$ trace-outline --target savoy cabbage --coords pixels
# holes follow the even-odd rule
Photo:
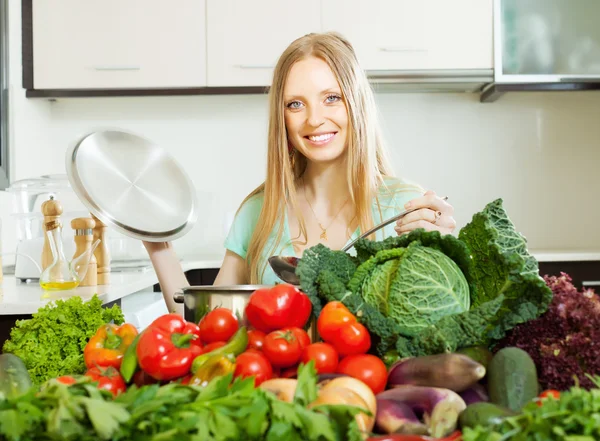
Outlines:
[[[489,345],[503,337],[506,332],[518,324],[539,317],[547,308],[552,298],[552,293],[538,273],[537,261],[527,251],[525,238],[518,233],[504,210],[501,198],[489,204],[460,231],[458,237],[420,230],[401,236],[378,241],[363,240],[356,244],[357,257],[319,245],[305,251],[296,271],[300,279],[302,289],[312,298],[315,316],[319,314],[323,302],[341,299],[369,330],[374,341],[373,351],[382,356],[394,347],[394,357],[418,356],[453,351],[464,346],[479,344]]]

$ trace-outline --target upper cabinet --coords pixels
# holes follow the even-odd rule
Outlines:
[[[31,38],[24,37],[24,43],[29,41],[32,46],[33,89],[112,89],[135,88],[180,88],[201,87],[206,85],[206,55],[205,0],[178,0],[174,2],[162,0],[62,0],[58,1],[32,0],[22,2],[31,8]]]
[[[293,40],[307,33],[321,31],[321,0],[305,0],[299,3],[279,0],[207,0],[207,66],[208,86],[268,86],[271,82],[274,67],[280,55]]]
[[[369,71],[389,70],[462,69],[491,69],[493,65],[493,0],[456,0],[450,1],[430,0],[322,0],[323,30],[328,31],[337,31],[347,37],[354,47],[363,68]]]
[[[495,12],[496,26],[496,81],[504,83],[565,82],[589,79],[600,80],[600,28],[598,21],[600,14],[600,2],[596,0],[567,1],[563,0],[497,0]]]

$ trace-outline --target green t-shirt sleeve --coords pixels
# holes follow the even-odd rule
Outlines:
[[[388,179],[379,191],[379,206],[374,206],[375,224],[393,216],[405,210],[404,205],[411,200],[423,196],[425,190],[419,185],[409,181],[398,179]],[[392,223],[384,228],[381,232],[381,239],[388,237],[397,235],[394,229],[396,224]]]
[[[263,196],[256,196],[244,202],[236,214],[224,243],[225,248],[235,253],[245,259],[248,251],[248,246],[258,220],[263,203]]]

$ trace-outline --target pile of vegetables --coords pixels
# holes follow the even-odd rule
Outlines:
[[[471,222],[460,230],[458,237],[420,230],[401,236],[378,241],[363,240],[356,244],[356,257],[344,252],[332,250],[320,244],[305,251],[296,272],[300,280],[302,290],[311,298],[314,314],[318,316],[324,303],[340,300],[368,329],[374,341],[372,351],[385,359],[388,364],[401,358],[452,352],[462,347],[477,345],[489,346],[504,337],[507,331],[519,324],[539,317],[547,308],[552,298],[552,292],[539,275],[537,261],[528,253],[525,238],[517,232],[502,206],[502,200],[498,199],[487,205],[483,211],[474,215]]]
[[[102,301],[95,294],[89,301],[83,302],[80,297],[74,296],[66,300],[58,300],[45,306],[34,313],[31,319],[18,320],[10,333],[10,337],[3,345],[3,353],[10,353],[18,356],[23,360],[34,384],[40,384],[49,379],[63,375],[84,373],[86,369],[83,351],[88,341],[96,332],[101,325],[112,322],[116,324],[121,324],[125,321],[121,309],[116,305],[110,308],[102,308]]]

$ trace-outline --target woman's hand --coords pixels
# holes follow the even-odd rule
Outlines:
[[[439,197],[432,191],[427,191],[423,196],[409,201],[405,206],[406,209],[417,209],[396,222],[395,231],[400,235],[407,233],[416,229],[422,228],[428,231],[438,230],[443,234],[451,234],[454,230],[456,226],[456,222],[453,217],[454,209],[447,201]]]

